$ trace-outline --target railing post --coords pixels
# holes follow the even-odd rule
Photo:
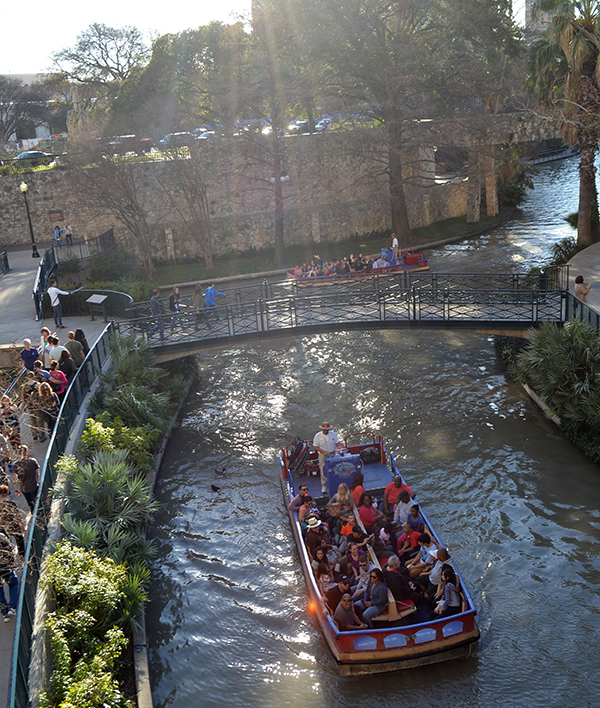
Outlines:
[[[539,291],[536,290],[532,292],[532,322],[537,322],[539,317]]]

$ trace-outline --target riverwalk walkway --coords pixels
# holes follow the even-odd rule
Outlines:
[[[34,304],[32,296],[39,260],[31,257],[31,247],[7,247],[10,268],[9,272],[0,277],[0,345],[16,344],[20,350],[24,337],[30,338],[34,346],[40,341],[40,328],[45,325],[55,332],[53,319],[36,321]],[[588,297],[588,304],[600,313],[600,242],[576,255],[570,262],[569,290],[574,291],[574,280],[577,275],[583,275],[586,284],[591,282],[592,288]],[[14,622],[0,622],[0,708],[7,698],[14,628]],[[57,331],[57,336],[64,342],[68,330],[82,328],[91,347],[105,328],[104,322],[97,320],[92,322],[89,316],[78,315],[63,318],[66,329]],[[25,417],[23,415],[22,428],[24,442],[29,445],[31,453],[41,465],[46,453],[48,443],[36,443],[32,440]],[[26,513],[27,508],[23,498],[19,496],[16,500]],[[38,249],[43,253],[44,248],[41,244]]]

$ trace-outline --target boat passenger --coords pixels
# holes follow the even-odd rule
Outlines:
[[[324,595],[329,590],[337,586],[337,584],[333,577],[333,573],[328,563],[319,563],[315,575],[321,594]]]
[[[384,579],[395,600],[399,601],[411,599],[418,608],[429,604],[423,593],[419,591],[419,586],[411,580],[405,569],[402,566],[397,555],[393,555],[388,558],[387,568],[384,574]]]
[[[352,498],[348,487],[346,483],[342,483],[338,486],[336,494],[331,497],[328,503],[328,506],[336,502],[342,503],[346,501],[350,502],[352,506],[351,498]]]
[[[354,475],[351,486],[350,491],[352,496],[354,500],[355,505],[358,507],[362,495],[365,491],[363,484],[364,482],[364,477],[363,473],[359,472]]]
[[[302,503],[298,511],[298,518],[301,523],[304,522],[308,514],[313,513],[319,514],[319,510],[315,503],[313,499],[310,495],[306,494],[303,499]]]
[[[362,550],[359,547],[356,542],[349,542],[348,547],[348,551],[346,555],[347,563],[347,573],[351,580],[351,586],[357,583],[360,577],[360,561],[367,558],[367,554]]]
[[[312,514],[307,519],[307,530],[305,538],[306,546],[312,558],[314,553],[315,553],[319,538],[329,539],[329,532],[318,517]]]
[[[453,568],[447,565],[442,571],[441,583],[442,585],[442,595],[440,600],[431,615],[431,619],[438,619],[460,613],[462,604],[461,598],[458,592],[458,582]]]
[[[410,514],[408,520],[412,522],[415,530],[420,533],[424,533],[424,520],[420,513],[420,508],[418,504],[412,504]]]
[[[433,541],[428,533],[421,533],[418,539],[420,549],[418,554],[413,558],[406,562],[406,567],[410,574],[411,578],[416,579],[423,573],[430,570],[437,560],[433,552],[438,550],[440,547],[438,543]]]
[[[365,554],[365,557],[360,559],[359,575],[358,582],[354,585],[352,597],[354,601],[360,600],[364,596],[369,580],[371,570],[376,567]]]
[[[394,514],[393,522],[397,528],[401,527],[408,521],[413,503],[407,491],[403,490],[398,494],[396,508]]]
[[[373,499],[371,495],[365,492],[360,496],[359,507],[359,515],[368,533],[374,533],[379,531],[378,527],[378,523],[383,522],[384,516],[382,512],[378,511],[376,507],[373,503]]]
[[[341,631],[354,631],[368,628],[366,624],[362,623],[358,617],[354,608],[351,595],[346,592],[342,597],[334,613],[334,619],[340,630]]]
[[[325,563],[329,564],[326,554],[326,550],[325,546],[319,545],[315,550],[311,564],[313,571],[316,571],[320,563]]]
[[[443,566],[448,565],[453,568],[456,573],[457,571],[455,563],[447,549],[441,548],[436,552],[431,553],[436,556],[436,561],[432,569],[421,574],[415,581],[425,588],[426,595],[431,598],[437,597],[441,597],[442,592],[441,581]]]
[[[374,534],[372,533],[369,535],[365,533],[359,525],[355,525],[352,530],[352,533],[346,537],[348,546],[352,542],[356,543],[359,548],[364,548],[368,543],[372,543],[374,539]]]
[[[299,265],[297,265],[293,272],[294,276],[298,278],[301,278],[304,274],[301,266]]]
[[[298,512],[303,503],[303,497],[308,494],[308,487],[306,483],[299,484],[298,493],[290,502],[288,506],[288,510],[294,512]]]
[[[346,575],[342,575],[339,579],[337,585],[329,589],[325,594],[326,602],[331,612],[334,614],[338,606],[343,595],[349,592],[350,583],[349,579]]]
[[[397,545],[397,554],[401,561],[403,563],[417,554],[419,550],[418,537],[419,539],[419,532],[414,529],[413,523],[409,521],[404,526],[404,533],[398,538]]]
[[[387,589],[382,571],[375,567],[370,573],[370,580],[365,594],[365,598],[355,603],[355,609],[359,610],[362,614],[362,619],[370,629],[374,629],[372,618],[385,612],[388,606]]]
[[[415,493],[408,485],[404,484],[400,475],[396,475],[393,481],[388,484],[385,489],[383,499],[383,511],[386,512],[394,508],[397,498],[401,491],[406,490],[411,497],[415,497]]]
[[[336,502],[330,506],[328,510],[328,515],[326,519],[332,539],[338,546],[341,541],[340,533],[342,528],[341,509],[341,503]]]

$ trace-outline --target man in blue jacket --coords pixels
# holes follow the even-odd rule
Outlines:
[[[205,304],[206,308],[215,308],[216,304],[216,295],[224,295],[224,293],[215,290],[214,283],[212,283],[206,288],[205,297]],[[213,310],[209,314],[208,320],[218,320],[218,316]]]

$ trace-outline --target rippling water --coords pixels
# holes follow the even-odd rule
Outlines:
[[[153,532],[160,555],[155,565],[148,618],[155,706],[597,706],[597,631],[600,629],[600,470],[563,439],[509,380],[494,357],[490,338],[455,332],[388,332],[331,334],[202,354],[203,383],[188,402],[161,469],[156,493],[161,504]],[[276,458],[279,448],[297,434],[311,438],[322,419],[332,419],[339,435],[367,428],[380,430],[444,541],[458,561],[478,608],[482,637],[477,657],[452,663],[370,678],[341,678],[316,628],[308,617],[304,583],[296,561],[287,516],[283,513]],[[497,246],[512,256],[532,251],[515,244]],[[459,258],[473,257],[467,245]],[[211,483],[221,487],[220,494],[211,490]]]

